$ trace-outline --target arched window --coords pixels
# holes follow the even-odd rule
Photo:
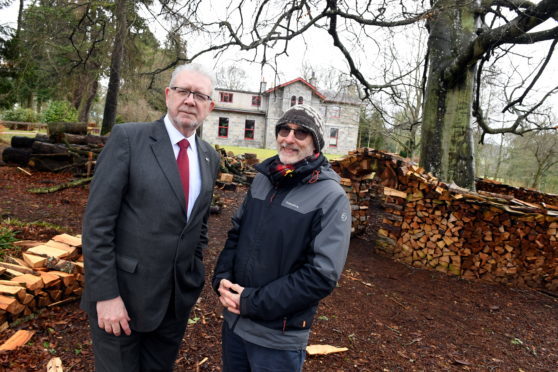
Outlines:
[[[298,98],[298,104],[303,104],[303,98],[304,97],[300,96]]]
[[[290,106],[294,106],[296,103],[296,96],[293,95],[291,98],[291,101]]]

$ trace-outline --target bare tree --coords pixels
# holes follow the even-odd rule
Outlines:
[[[311,32],[320,32],[329,36],[331,43],[324,44],[323,48],[333,48],[344,57],[350,73],[361,85],[364,98],[385,94],[399,94],[406,76],[416,70],[416,66],[396,75],[390,73],[392,65],[371,63],[379,54],[372,56],[374,50],[382,50],[381,43],[387,40],[401,40],[400,33],[413,27],[424,27],[428,32],[428,48],[424,61],[425,83],[424,87],[421,153],[421,166],[443,179],[470,188],[474,187],[474,155],[471,128],[472,113],[485,133],[521,133],[534,127],[528,119],[556,89],[550,90],[529,107],[521,107],[539,78],[535,77],[519,94],[514,96],[506,110],[517,115],[517,121],[512,126],[495,128],[490,127],[484,117],[475,87],[482,76],[483,66],[488,60],[509,52],[509,47],[518,44],[531,44],[553,41],[546,58],[549,62],[558,36],[558,28],[555,22],[542,31],[530,32],[546,21],[558,20],[558,0],[542,0],[538,2],[516,0],[430,0],[430,8],[422,1],[388,0],[349,1],[331,0],[293,0],[282,2],[263,0],[248,2],[241,0],[231,1],[224,7],[210,1],[190,0],[168,11],[174,15],[182,17],[193,25],[192,32],[206,35],[209,45],[192,52],[188,57],[189,61],[207,53],[220,54],[231,48],[240,49],[252,60],[261,64],[274,64],[280,57],[288,55],[291,45]],[[541,76],[550,63],[544,63],[539,69]],[[207,8],[213,11],[209,17]]]
[[[247,76],[245,71],[241,68],[234,65],[231,65],[226,67],[222,67],[216,74],[217,84],[219,87],[228,89],[237,90],[241,90],[245,89]]]

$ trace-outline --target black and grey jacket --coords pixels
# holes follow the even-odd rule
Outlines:
[[[267,160],[257,167],[259,171],[242,205],[232,219],[233,227],[228,234],[228,239],[217,263],[212,283],[217,292],[220,280],[225,278],[244,287],[242,292],[239,316],[225,310],[225,319],[234,332],[245,340],[265,347],[288,350],[304,349],[308,341],[309,332],[319,301],[331,293],[340,277],[345,261],[350,240],[351,216],[348,198],[339,184],[339,177],[331,168],[324,157],[313,172],[295,183],[279,187],[272,184],[267,170],[273,158]]]

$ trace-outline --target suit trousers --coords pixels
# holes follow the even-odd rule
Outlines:
[[[162,322],[153,332],[139,332],[133,331],[129,337],[123,333],[119,336],[107,333],[102,329],[98,327],[97,319],[90,317],[89,321],[93,340],[93,346],[95,357],[95,372],[132,372],[163,371],[168,372],[172,371],[186,327],[188,318],[176,319],[171,305]]]

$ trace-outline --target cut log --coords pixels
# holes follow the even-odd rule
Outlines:
[[[87,135],[87,123],[83,122],[54,122],[50,123],[47,123],[48,129],[48,134],[50,139],[56,142],[63,142],[61,141],[64,137],[65,133],[83,135]]]
[[[69,252],[65,250],[56,248],[50,246],[44,245],[40,245],[38,246],[27,249],[27,253],[30,253],[47,258],[49,257],[62,258],[69,256]]]
[[[2,159],[5,163],[9,164],[13,164],[26,167],[30,159],[32,151],[31,148],[21,148],[7,147],[2,152]]]
[[[48,242],[43,245],[45,245],[59,249],[68,251],[69,252],[69,256],[67,257],[73,257],[77,252],[77,248],[75,247],[65,243],[52,240],[49,240]]]
[[[19,330],[5,342],[0,347],[0,351],[7,351],[14,350],[19,347],[25,345],[32,337],[35,333],[35,331],[23,330]]]
[[[7,296],[0,295],[0,309],[5,311],[11,314],[17,314],[23,311],[24,307],[16,298]]]
[[[27,253],[23,253],[22,255],[24,260],[26,264],[32,268],[36,268],[45,267],[46,262],[47,258]]]
[[[71,287],[76,283],[77,283],[75,274],[68,274],[67,272],[59,271],[49,271],[49,274],[56,275],[61,279],[65,287]]]
[[[406,197],[407,199],[407,193],[388,187],[384,187],[383,191],[384,195],[388,196],[392,196],[405,199]]]
[[[82,243],[82,241],[80,237],[73,236],[68,234],[61,234],[53,237],[52,240],[59,242],[64,243],[71,246],[77,247],[81,247]]]
[[[61,279],[58,275],[50,273],[51,272],[42,272],[41,271],[40,276],[44,284],[45,289],[46,288],[50,288],[55,287],[61,283]]]
[[[19,258],[10,256],[7,256],[5,259],[6,262],[26,267],[32,268],[23,260]]]
[[[19,265],[2,262],[0,262],[0,267],[3,267],[9,270],[14,270],[12,271],[17,272],[25,274],[35,274],[36,272],[32,269],[26,266]]]
[[[58,259],[54,257],[49,257],[46,261],[46,266],[47,268],[67,273],[71,274],[74,273],[80,272],[81,268],[79,267],[75,264],[73,262],[61,259]]]
[[[3,295],[7,295],[16,297],[20,302],[24,302],[23,301],[26,297],[26,291],[24,287],[17,285],[19,286],[4,285],[0,284],[0,294]]]
[[[24,283],[27,289],[31,291],[34,291],[40,289],[44,287],[44,283],[40,276],[38,276],[30,274],[23,274],[25,275],[17,276],[11,280],[17,283]]]

